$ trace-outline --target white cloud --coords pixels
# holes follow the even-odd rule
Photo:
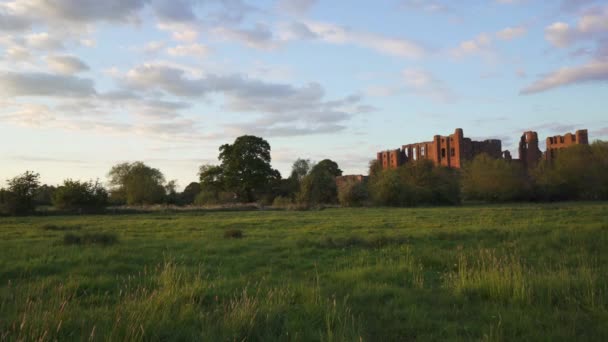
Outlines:
[[[489,49],[492,42],[492,39],[488,33],[482,33],[475,38],[470,40],[464,41],[460,43],[458,47],[451,50],[451,55],[457,58],[461,58],[470,55],[476,54],[487,51]]]
[[[556,71],[550,73],[542,77],[532,84],[521,90],[520,94],[527,95],[546,91],[558,87],[582,83],[597,82],[608,82],[608,62],[593,61],[581,66],[562,68]]]
[[[434,100],[442,102],[449,102],[455,100],[455,95],[445,84],[428,71],[421,69],[414,68],[404,69],[402,73],[406,84],[409,90],[420,95],[429,97]]]
[[[557,47],[566,47],[570,45],[574,42],[576,37],[576,33],[570,28],[569,24],[561,22],[557,22],[550,25],[545,28],[545,39],[553,45]]]
[[[504,40],[512,40],[516,38],[520,37],[526,34],[527,30],[525,27],[519,26],[517,27],[509,27],[502,30],[496,33],[496,35],[499,39]]]
[[[576,25],[572,26],[564,22],[555,22],[545,28],[545,37],[553,46],[561,48],[568,47],[580,41],[586,40],[599,41],[608,37],[608,6],[601,8],[597,8],[592,11],[588,11],[580,16]]]
[[[210,51],[209,47],[199,44],[192,44],[188,45],[178,45],[174,47],[167,49],[167,53],[172,56],[179,56],[177,57],[185,56],[202,57],[207,55]]]
[[[11,72],[0,72],[0,89],[4,89],[0,95],[16,96],[38,96],[81,97],[94,95],[96,93],[93,81],[89,79],[80,78],[72,76],[65,76],[36,72],[23,73]]]
[[[317,0],[278,0],[278,7],[279,9],[288,13],[296,15],[300,15],[310,11],[313,6],[317,3]]]
[[[25,36],[25,42],[26,46],[36,49],[45,50],[60,50],[65,48],[63,42],[61,38],[52,36],[47,32],[42,32],[36,33],[29,34]]]
[[[374,50],[381,53],[401,57],[416,59],[424,56],[428,53],[425,48],[419,44],[407,39],[390,37],[368,32],[358,31],[352,30],[348,28],[328,23],[314,22],[307,22],[306,25],[310,32],[314,33],[318,39],[328,43],[341,45],[350,44]]]
[[[55,71],[55,72],[67,75],[75,74],[80,72],[89,70],[89,67],[85,63],[75,56],[64,55],[62,56],[53,56],[47,57],[47,62],[51,70]]]

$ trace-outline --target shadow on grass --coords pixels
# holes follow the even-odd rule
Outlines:
[[[118,238],[116,234],[110,233],[89,233],[83,234],[65,233],[63,240],[63,245],[96,245],[107,246],[115,244],[118,242]]]

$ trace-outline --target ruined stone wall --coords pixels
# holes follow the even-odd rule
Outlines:
[[[532,131],[527,131],[521,136],[518,150],[519,154],[519,159],[525,168],[528,169],[535,167],[539,161],[542,157],[542,153],[539,148],[539,144],[538,137],[537,133]]]
[[[390,150],[377,153],[377,159],[379,163],[383,169],[396,168],[404,163],[406,159],[404,153],[401,149]]]
[[[432,141],[403,145],[401,149],[397,150],[387,151],[378,153],[377,159],[383,168],[393,168],[401,165],[409,161],[413,161],[423,159],[427,159],[432,161],[437,165],[454,168],[462,168],[464,161],[473,159],[477,155],[481,153],[486,153],[496,158],[502,157],[501,140],[474,141],[464,137],[462,129],[458,128],[454,133],[448,136],[435,135]],[[391,154],[401,154],[400,157],[391,158]],[[396,164],[391,161],[397,160]]]
[[[546,146],[545,159],[549,161],[555,159],[559,151],[560,150],[572,146],[580,144],[588,145],[588,133],[586,129],[582,130],[577,130],[574,134],[570,133],[566,133],[565,135],[559,135],[546,138]]]

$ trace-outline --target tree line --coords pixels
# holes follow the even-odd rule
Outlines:
[[[108,173],[107,189],[98,181],[82,181],[67,179],[59,186],[40,185],[40,174],[28,171],[7,181],[7,187],[0,189],[0,215],[25,215],[33,213],[37,206],[52,206],[59,210],[82,212],[101,212],[108,206],[165,204],[172,205],[215,205],[256,202],[277,207],[302,209],[331,204],[346,206],[391,206],[456,205],[466,201],[502,202],[515,201],[602,200],[608,200],[608,143],[599,141],[589,145],[578,145],[560,151],[553,162],[543,160],[532,170],[525,170],[520,163],[492,158],[484,154],[479,155],[459,170],[437,166],[429,160],[413,161],[397,168],[384,170],[374,161],[370,162],[369,175],[364,181],[349,178],[337,183],[335,178],[343,174],[336,162],[328,159],[315,163],[308,159],[297,159],[293,164],[290,175],[285,179],[271,164],[271,146],[261,137],[246,135],[237,138],[233,143],[220,146],[217,165],[202,165],[199,170],[199,180],[188,184],[182,192],[178,192],[176,181],[167,181],[161,171],[142,162],[121,163],[113,166]]]

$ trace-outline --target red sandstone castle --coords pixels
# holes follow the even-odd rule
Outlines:
[[[377,153],[377,161],[384,169],[397,167],[411,161],[421,159],[430,159],[437,165],[455,168],[461,168],[464,162],[473,159],[477,154],[485,153],[494,158],[512,159],[509,151],[502,151],[502,145],[500,140],[492,139],[481,141],[474,141],[463,136],[463,129],[457,128],[454,133],[448,136],[435,135],[432,141],[404,145],[399,149],[385,151]],[[563,136],[555,136],[547,138],[546,144],[547,150],[544,154],[545,160],[553,160],[560,150],[576,144],[588,144],[588,134],[586,129],[576,131],[575,134],[568,133]],[[539,148],[538,134],[529,130],[522,135],[519,145],[519,161],[527,168],[533,167],[544,157]]]

